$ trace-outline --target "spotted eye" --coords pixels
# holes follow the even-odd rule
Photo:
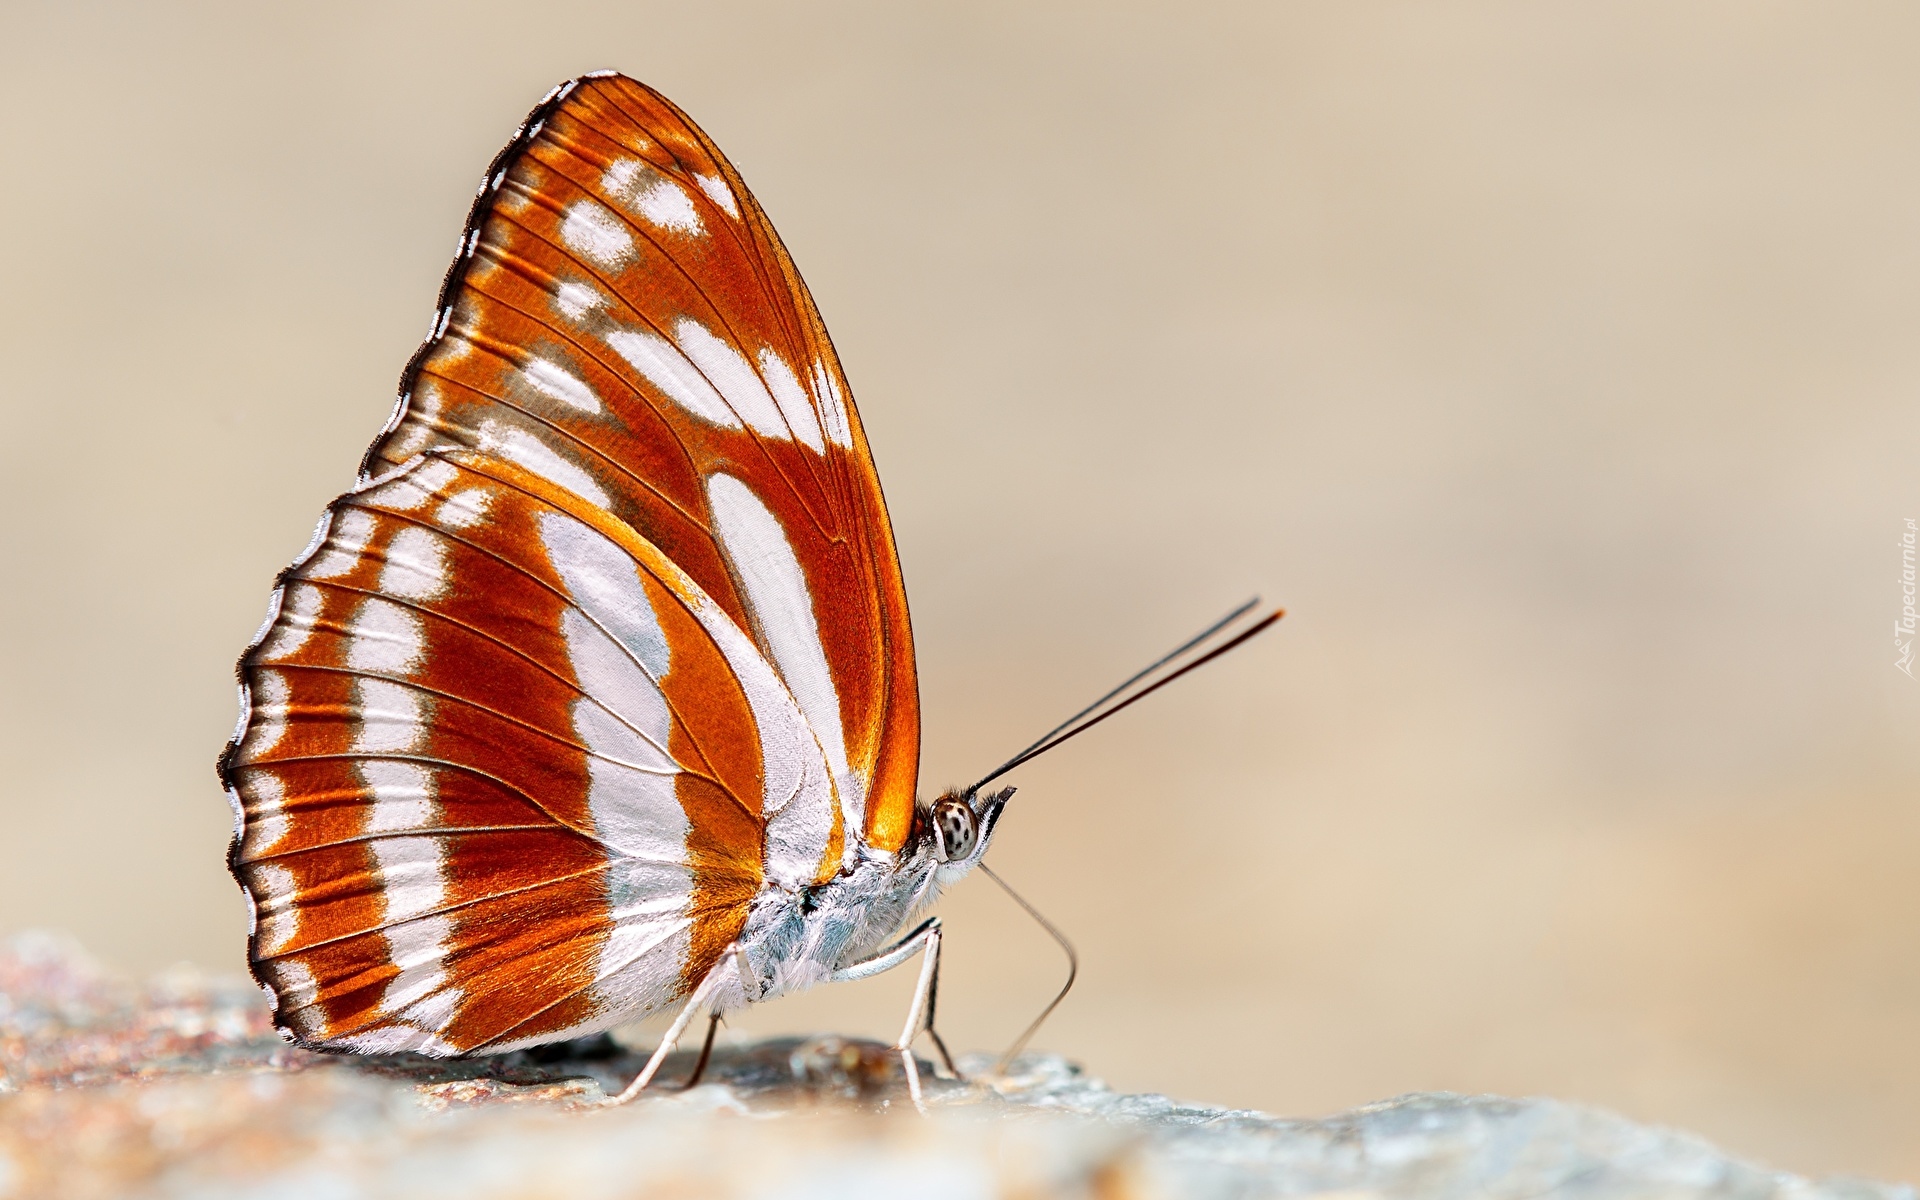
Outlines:
[[[955,797],[945,797],[936,803],[932,813],[932,818],[938,853],[942,863],[966,858],[975,847],[978,836],[978,824],[972,809],[965,801]]]

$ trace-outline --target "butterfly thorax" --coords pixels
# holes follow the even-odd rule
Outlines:
[[[722,1007],[731,1008],[808,988],[825,980],[834,970],[869,956],[938,897],[940,865],[925,846],[908,845],[897,856],[866,851],[852,869],[823,884],[792,891],[769,887],[755,900],[738,944],[746,956],[746,978],[728,984],[722,991]]]
[[[756,899],[738,944],[746,956],[746,970],[737,985],[731,979],[723,993],[723,1007],[732,1008],[807,988],[826,980],[832,972],[869,958],[937,900],[939,893],[968,874],[983,855],[1010,791],[977,798],[950,793],[933,804],[918,806],[907,842],[896,855],[864,848],[853,868],[824,883],[792,891],[769,887]],[[955,841],[952,830],[957,819],[966,829],[965,843]]]

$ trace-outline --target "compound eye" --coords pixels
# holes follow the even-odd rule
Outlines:
[[[934,829],[941,861],[948,862],[966,858],[974,849],[978,834],[977,821],[971,809],[963,800],[942,800],[933,811]]]

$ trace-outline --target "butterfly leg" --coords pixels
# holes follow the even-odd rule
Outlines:
[[[698,1085],[709,1062],[717,1031],[722,1019],[719,1013],[713,1011],[709,1016],[709,1023],[699,1056],[689,1078],[680,1086],[682,1091],[690,1090]]]
[[[710,970],[693,992],[641,1072],[621,1093],[605,1102],[609,1106],[623,1105],[638,1096],[648,1085],[677,1044],[696,1014],[709,1006],[711,997],[726,970],[745,970],[740,951],[736,947],[731,949]],[[704,1067],[717,1023],[717,1016],[709,1026],[706,1046],[695,1072],[695,1081]]]
[[[939,953],[943,935],[940,918],[931,918],[893,946],[868,959],[833,972],[829,980],[838,982],[870,977],[900,965],[917,953],[924,951],[923,963],[905,1026],[895,1048],[901,1054],[907,1075],[910,1095],[917,1107],[923,1108],[918,1067],[910,1047],[921,1031],[928,1033],[939,1050],[944,1070],[935,1070],[938,1076],[957,1079],[958,1073],[943,1041],[932,1028],[938,982]]]

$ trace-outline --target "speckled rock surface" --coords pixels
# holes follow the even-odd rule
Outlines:
[[[623,1109],[594,1107],[637,1069],[641,1059],[609,1041],[541,1061],[527,1054],[450,1063],[407,1057],[361,1059],[311,1054],[284,1047],[270,1030],[260,995],[247,984],[178,971],[139,984],[108,977],[67,941],[25,934],[0,945],[0,1197],[386,1198],[601,1197],[1228,1197],[1330,1195],[1396,1197],[1838,1197],[1919,1199],[1911,1188],[1852,1181],[1811,1182],[1729,1159],[1701,1140],[1563,1102],[1446,1095],[1411,1095],[1319,1120],[1288,1119],[1115,1093],[1059,1057],[1029,1056],[1000,1084],[929,1083],[926,1117],[909,1104],[894,1060],[870,1043],[780,1040],[721,1049],[700,1088],[651,1094]],[[684,1055],[663,1074],[669,1087],[692,1066]]]

